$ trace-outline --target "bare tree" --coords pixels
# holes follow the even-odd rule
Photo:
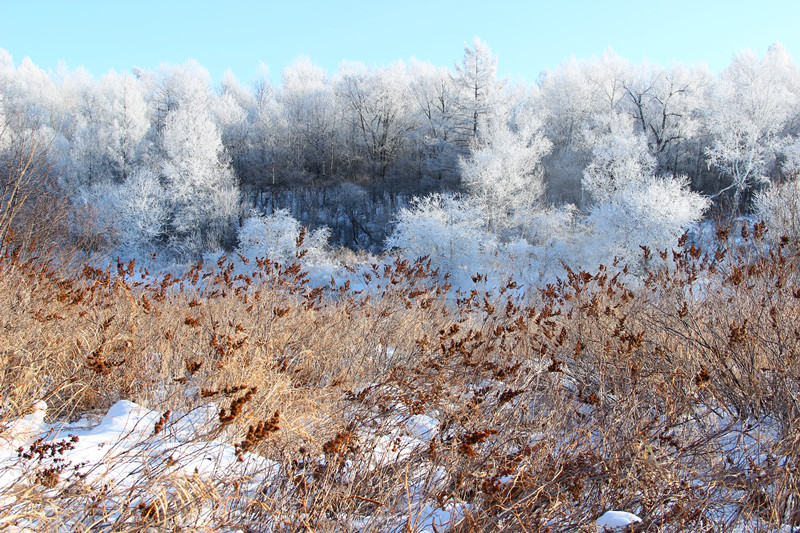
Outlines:
[[[57,181],[48,156],[49,140],[31,129],[22,127],[21,121],[12,117],[4,118],[0,117],[0,251],[12,243],[25,244],[52,238],[63,225],[68,214],[67,203],[59,193]]]

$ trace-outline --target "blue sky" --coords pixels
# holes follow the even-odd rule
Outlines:
[[[771,43],[781,41],[796,60],[800,52],[800,3],[795,0],[663,1],[493,1],[457,0],[336,1],[286,0],[282,2],[231,0],[224,2],[152,0],[104,1],[61,0],[57,1],[0,0],[0,46],[11,53],[16,64],[27,56],[44,69],[55,69],[61,59],[71,69],[82,65],[97,77],[110,69],[129,71],[134,65],[153,70],[161,63],[182,63],[192,57],[209,70],[216,82],[229,67],[240,80],[247,83],[255,77],[259,61],[269,66],[273,81],[279,81],[281,70],[302,53],[332,74],[343,59],[379,65],[413,57],[450,67],[462,57],[464,43],[480,35],[498,56],[500,74],[535,82],[542,70],[553,67],[573,55],[581,59],[599,55],[608,47],[636,63],[644,58],[663,64],[705,62],[715,71],[728,64],[736,51],[749,48],[762,55]]]

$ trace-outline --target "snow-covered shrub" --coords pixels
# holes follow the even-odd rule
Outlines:
[[[757,218],[767,223],[769,237],[776,239],[784,235],[791,237],[800,237],[800,183],[796,178],[782,184],[775,184],[756,195],[754,202],[754,211]]]
[[[120,232],[120,246],[123,252],[131,256],[146,255],[156,251],[158,242],[163,236],[168,215],[168,209],[166,193],[156,173],[147,169],[141,168],[135,170],[129,178],[115,190],[117,221]]]
[[[766,222],[768,230],[768,237],[775,239],[785,236],[796,238],[800,236],[800,137],[791,137],[783,146],[782,153],[783,161],[781,166],[784,173],[790,178],[782,183],[772,183],[756,195],[753,202],[753,212],[757,219]]]
[[[649,152],[646,139],[643,134],[635,132],[632,119],[619,113],[597,116],[590,124],[585,126],[583,132],[586,143],[592,147],[592,160],[583,172],[582,187],[597,202],[607,201],[615,191],[637,182],[644,176],[649,175],[655,167],[656,161]]]
[[[535,213],[531,218],[530,224],[531,228],[529,240],[534,244],[546,244],[556,240],[560,240],[573,234],[576,230],[579,220],[579,212],[577,207],[573,204],[569,204],[559,207],[551,207],[542,209]]]
[[[601,262],[607,264],[616,257],[624,263],[635,264],[642,255],[641,245],[649,248],[654,252],[675,246],[678,239],[689,225],[698,222],[709,205],[709,200],[697,193],[690,191],[686,177],[647,177],[639,181],[631,182],[615,191],[604,201],[594,205],[586,219],[589,229],[584,247],[584,260],[589,267],[595,267]]]
[[[114,247],[114,254],[130,258],[147,256],[158,250],[159,242],[163,238],[169,213],[166,193],[156,173],[146,168],[137,168],[126,181],[120,184],[107,181],[99,182],[78,191],[75,200],[78,206],[84,206],[92,210],[94,227],[103,232],[105,237]]]
[[[309,265],[320,265],[330,261],[327,250],[330,231],[326,226],[304,234],[301,243],[299,239],[303,230],[299,221],[292,217],[286,209],[281,209],[268,216],[254,214],[244,222],[238,233],[239,245],[237,251],[247,258],[264,257],[286,266],[299,261]]]
[[[468,198],[449,194],[434,194],[423,198],[414,199],[411,207],[402,209],[397,216],[395,228],[386,241],[386,248],[398,248],[409,260],[429,255],[433,268],[441,268],[441,274],[450,273],[457,284],[466,283],[470,276],[478,272],[485,272],[498,246],[496,238],[485,230],[486,214]]]
[[[575,266],[583,263],[582,257],[587,235],[589,230],[577,207],[573,203],[557,208],[552,207],[541,211],[532,219],[531,256],[528,266],[527,278],[536,284],[552,282],[555,276],[564,276],[563,264]]]

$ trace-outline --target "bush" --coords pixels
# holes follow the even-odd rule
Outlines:
[[[486,231],[487,214],[473,203],[469,198],[448,194],[435,194],[422,198],[414,198],[411,208],[403,208],[397,216],[395,228],[386,241],[386,247],[399,249],[405,257],[412,259],[428,256],[434,268],[440,269],[441,275],[450,274],[456,285],[466,286],[471,276],[478,272],[485,272],[494,262],[493,257],[499,245],[493,234]]]
[[[757,218],[766,222],[769,229],[769,234],[773,239],[777,239],[784,235],[796,239],[800,236],[800,182],[796,179],[792,179],[784,183],[773,185],[757,194],[754,200],[754,212]]]
[[[672,178],[649,177],[629,184],[616,190],[605,200],[594,205],[585,221],[591,229],[580,251],[586,258],[582,264],[590,269],[601,263],[608,264],[616,257],[624,264],[635,265],[641,258],[641,246],[647,247],[654,252],[672,248],[689,226],[700,221],[703,214],[710,204],[709,200],[689,190],[686,177]]]
[[[330,231],[327,226],[309,232],[283,208],[266,216],[254,214],[243,223],[238,233],[239,244],[236,250],[245,261],[255,261],[259,259],[268,259],[286,268],[296,264],[301,265],[303,269],[309,272],[315,283],[324,283],[335,272],[336,264],[328,245]]]

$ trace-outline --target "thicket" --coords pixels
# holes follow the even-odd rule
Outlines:
[[[259,454],[276,467],[255,484],[252,478],[217,480],[171,474],[169,461],[153,461],[145,481],[123,486],[108,478],[86,484],[78,464],[55,469],[43,459],[55,445],[38,440],[19,449],[28,473],[0,494],[0,525],[30,525],[38,531],[242,530],[247,531],[414,531],[436,510],[452,513],[451,531],[594,531],[594,520],[608,509],[623,509],[643,517],[634,531],[766,531],[800,523],[800,486],[798,476],[800,257],[798,243],[788,238],[765,240],[765,225],[718,231],[718,243],[705,250],[683,239],[674,250],[642,250],[645,257],[663,253],[667,264],[634,274],[622,265],[602,265],[593,272],[571,270],[563,280],[523,294],[512,280],[494,295],[471,289],[453,294],[424,260],[374,267],[363,273],[364,291],[334,284],[312,288],[298,265],[281,266],[265,258],[251,260],[246,271],[236,270],[225,260],[191,269],[184,277],[153,277],[132,262],[71,272],[10,245],[0,258],[0,383],[4,426],[44,399],[51,424],[103,411],[123,398],[164,414],[151,433],[170,432],[186,414],[215,402],[211,423],[197,433],[194,444],[221,440],[235,445],[240,454]]]

